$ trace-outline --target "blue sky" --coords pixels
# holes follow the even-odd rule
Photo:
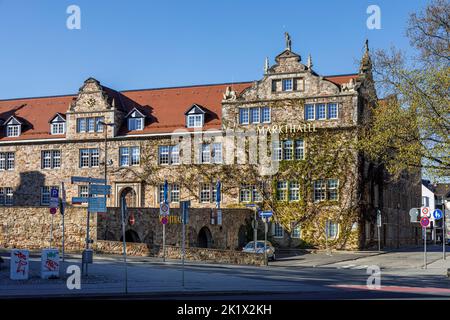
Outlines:
[[[409,45],[404,31],[409,13],[424,7],[428,1],[349,0],[341,1],[328,0],[304,1],[297,0],[271,1],[262,0],[120,1],[95,0],[44,1],[0,0],[0,99],[22,97],[56,95],[75,93],[87,77],[95,77],[105,85],[119,90],[255,80],[261,78],[266,55],[273,64],[273,58],[284,49],[284,32],[288,31],[291,36],[293,50],[301,55],[304,62],[311,52],[316,71],[323,75],[351,73],[358,69],[357,60],[361,58],[365,39],[369,38],[371,49],[395,46],[407,50]],[[366,10],[370,4],[377,4],[381,10],[381,30],[369,30],[366,26],[367,15]],[[81,30],[66,29],[67,7],[72,4],[78,5],[81,9]]]

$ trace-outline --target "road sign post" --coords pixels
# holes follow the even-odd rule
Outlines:
[[[190,201],[181,201],[180,206],[181,204],[182,214],[182,285],[184,288],[185,284],[185,227],[189,220],[189,213]]]
[[[379,208],[377,211],[377,221],[378,239],[378,251],[381,252],[381,242],[380,233],[380,229],[382,225],[382,220],[381,211]]]
[[[125,227],[126,221],[125,223],[126,218],[127,208],[126,201],[125,197],[121,197],[121,216],[122,228],[123,248],[124,267],[125,275],[125,293],[127,294],[128,292],[127,287],[128,289],[127,283],[128,279],[127,274],[127,259],[126,242]]]
[[[420,223],[423,229],[424,245],[424,269],[427,269],[427,227],[429,226],[430,222],[429,218],[427,216],[429,211],[425,212],[422,209],[422,213],[425,215],[421,218]]]
[[[61,182],[61,197],[60,208],[60,212],[62,216],[62,262],[66,261],[65,260],[65,214],[66,200],[66,196],[64,182]]]
[[[51,216],[51,223],[50,242],[50,248],[52,248],[53,235],[54,217],[55,213],[56,215],[56,208],[58,208],[59,204],[59,193],[58,188],[54,187],[52,187],[50,191],[50,199],[49,204]]]
[[[268,223],[268,219],[273,216],[273,215],[272,211],[261,211],[259,214],[262,219],[263,219],[264,223],[265,230],[264,243],[264,255],[265,263],[266,267],[268,265],[267,252],[267,241]]]

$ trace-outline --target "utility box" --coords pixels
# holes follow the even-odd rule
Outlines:
[[[82,253],[82,263],[87,263],[92,264],[93,262],[93,250],[91,249],[85,249]]]
[[[41,259],[41,278],[44,279],[54,279],[59,278],[60,268],[59,252],[58,249],[48,248],[50,249],[44,249],[42,250]]]
[[[10,280],[27,280],[29,276],[29,251],[20,249],[14,249],[11,251],[10,268]]]

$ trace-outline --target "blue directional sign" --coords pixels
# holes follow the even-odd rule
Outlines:
[[[435,209],[433,212],[433,216],[435,220],[439,220],[442,219],[443,215],[442,211],[439,209]]]
[[[88,211],[91,212],[107,212],[106,205],[106,198],[102,197],[93,197],[88,199]]]
[[[182,215],[182,221],[185,225],[189,223],[189,213],[190,201],[181,201]]]
[[[72,204],[75,204],[88,203],[88,199],[90,198],[84,197],[72,197]]]
[[[72,176],[71,178],[71,182],[72,184],[77,182],[86,183],[104,184],[106,183],[105,179],[101,179],[88,177],[82,177]]]
[[[93,184],[89,185],[89,193],[92,195],[110,195],[111,193],[111,186],[109,185],[102,185],[96,184]]]
[[[260,217],[263,218],[268,218],[272,216],[273,214],[273,212],[271,211],[260,211],[259,214]]]

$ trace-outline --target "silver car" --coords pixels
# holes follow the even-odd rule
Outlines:
[[[256,252],[255,250],[255,246],[254,241],[250,241],[243,249],[242,252],[253,253],[264,254],[264,241],[257,241],[256,244]],[[266,245],[267,256],[269,260],[275,261],[276,258],[275,253],[275,249],[272,244],[268,241],[267,240]]]

